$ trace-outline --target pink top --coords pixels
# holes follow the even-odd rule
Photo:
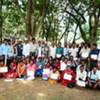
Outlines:
[[[30,64],[29,64],[25,67],[27,67],[27,71],[35,71],[36,69],[36,64],[33,64],[31,67]]]

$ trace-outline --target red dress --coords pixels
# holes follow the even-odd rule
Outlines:
[[[55,65],[59,70],[60,68],[60,63],[54,63],[54,67]]]
[[[68,80],[64,79],[64,75],[66,72],[66,70],[64,70],[61,75],[62,82],[61,83],[62,85],[67,86],[69,82],[71,82],[75,83],[75,79],[76,77],[75,73],[71,70],[68,72],[67,73],[68,75],[72,75],[72,80]]]
[[[10,73],[7,73],[5,78],[17,78],[18,77],[18,73],[14,71],[16,71],[16,65],[15,63],[13,67],[11,67],[11,68],[9,72]]]

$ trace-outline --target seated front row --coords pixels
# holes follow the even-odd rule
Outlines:
[[[38,61],[34,64],[33,60],[30,60],[28,64],[26,66],[22,60],[21,59],[19,63],[17,66],[16,62],[11,62],[9,71],[6,73],[1,73],[0,71],[0,77],[11,78],[24,78],[33,79],[31,80],[35,79],[35,77],[41,76],[43,80],[48,80],[50,84],[56,84],[57,82],[61,82],[61,84],[65,86],[74,87],[75,85],[76,83],[76,85],[85,87],[86,86],[90,88],[95,88],[93,89],[97,88],[100,89],[100,69],[98,72],[98,68],[99,70],[100,68],[93,67],[93,70],[89,72],[88,76],[87,73],[84,69],[84,67],[85,66],[81,65],[79,70],[76,73],[76,74],[72,71],[70,65],[66,65],[66,69],[61,72],[61,73],[60,75],[59,69],[55,66],[51,67],[50,64],[51,63],[44,64],[41,59],[42,58],[38,58]],[[8,67],[4,64],[4,62],[2,59],[0,62],[0,68]]]

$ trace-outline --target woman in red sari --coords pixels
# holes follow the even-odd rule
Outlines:
[[[63,71],[61,75],[62,82],[61,83],[62,85],[67,86],[69,82],[75,83],[75,79],[76,77],[75,73],[71,70],[70,66],[68,65],[66,69],[66,70]],[[71,77],[71,79],[65,78],[65,74],[70,77]]]
[[[18,73],[16,71],[16,63],[12,61],[10,65],[10,69],[8,73],[7,73],[5,78],[17,78],[18,77]]]

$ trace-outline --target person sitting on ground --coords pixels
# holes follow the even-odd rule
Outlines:
[[[88,77],[88,82],[87,87],[96,89],[100,89],[100,76],[98,72],[97,67],[93,67],[93,69],[89,72]]]
[[[53,67],[54,63],[54,61],[51,55],[48,59],[48,63],[49,62],[51,67]]]
[[[30,64],[27,64],[26,68],[27,66],[27,73],[30,71],[33,72],[33,76],[29,76],[27,75],[27,77],[31,77],[35,78],[36,68],[36,64],[34,64],[32,58],[29,63]]]
[[[80,70],[76,72],[76,84],[77,86],[77,82],[80,81],[86,82],[87,74],[88,73],[84,70],[84,66],[82,64],[80,67]]]
[[[71,70],[71,66],[69,65],[68,64],[66,70],[63,71],[61,75],[62,82],[61,83],[62,85],[67,86],[69,82],[70,84],[70,82],[74,84],[75,84],[75,80],[76,76],[74,72]]]
[[[17,66],[18,77],[21,78],[26,78],[26,67],[24,63],[23,64],[23,60],[20,60],[18,65]]]
[[[2,58],[0,61],[0,68],[2,67],[6,67],[8,66],[4,64],[4,60]],[[0,78],[4,78],[6,75],[7,74],[2,72],[2,74],[0,71]]]
[[[36,62],[36,60],[34,56],[31,56],[31,60],[33,60],[33,64],[37,63]]]
[[[55,66],[53,66],[53,68],[51,72],[50,71],[49,79],[49,83],[52,84],[57,84],[58,80],[60,80],[60,74],[57,67]]]
[[[36,76],[42,76],[43,68],[43,66],[44,62],[43,62],[41,57],[39,57],[37,62],[36,63],[36,67],[37,65],[36,70]]]
[[[44,64],[43,72],[42,77],[43,80],[48,80],[51,68],[50,67],[50,63],[46,63],[48,64]]]
[[[16,67],[17,67],[15,63],[16,62],[11,61],[10,65],[10,69],[8,73],[7,73],[5,78],[17,78],[18,77],[18,73],[16,71]]]
[[[62,56],[60,62],[60,63],[64,62],[65,58],[65,56]]]
[[[71,71],[72,69],[75,73],[76,69],[76,65],[77,66],[75,61],[74,60],[73,56],[70,56],[70,58],[68,62],[68,63],[71,67]]]
[[[65,69],[66,71],[66,68],[68,63],[68,59],[66,57],[64,61],[65,62],[61,62],[60,69],[60,75]]]
[[[88,71],[87,66],[84,60],[80,61],[82,62],[77,66],[76,72],[79,71],[81,66],[84,66],[84,70],[87,71]]]
[[[59,69],[58,70],[60,69],[60,63],[58,58],[56,58],[54,65],[55,66]]]

